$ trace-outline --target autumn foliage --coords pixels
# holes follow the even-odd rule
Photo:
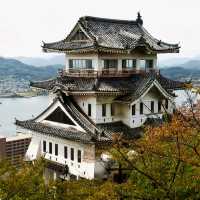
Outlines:
[[[96,200],[145,199],[200,199],[200,121],[197,113],[200,113],[200,103],[198,102],[194,107],[185,107],[177,111],[171,120],[165,122],[159,126],[155,127],[146,127],[144,136],[140,139],[132,141],[126,141],[119,137],[115,137],[115,142],[110,150],[110,152],[120,168],[120,170],[116,170],[127,177],[120,182],[115,182],[111,179],[106,181],[95,180],[91,181],[87,180],[71,181],[60,181],[45,183],[42,175],[45,164],[44,161],[38,161],[33,165],[27,164],[19,170],[14,169],[3,161],[0,166],[0,199],[13,200],[31,200],[42,199],[77,200],[81,199]]]

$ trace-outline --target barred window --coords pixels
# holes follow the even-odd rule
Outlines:
[[[146,60],[146,62],[145,67],[149,69],[152,69],[153,67],[153,59],[150,59]]]
[[[143,114],[143,103],[140,103],[140,114]]]
[[[105,117],[106,115],[106,104],[102,104],[102,116]]]
[[[64,158],[67,159],[68,157],[68,147],[66,145],[64,148]]]
[[[55,155],[58,156],[58,144],[55,144]]]
[[[49,153],[52,154],[52,142],[49,142]]]
[[[77,154],[78,163],[81,163],[81,150],[79,150],[78,149]]]
[[[92,117],[91,116],[91,104],[88,104],[88,116]]]
[[[115,68],[117,68],[118,64],[118,60],[114,59],[105,59],[104,62],[104,69]]]
[[[43,152],[46,152],[46,141],[43,141]]]
[[[71,148],[71,160],[74,161],[74,148]]]
[[[136,104],[132,105],[132,115],[135,115],[136,113],[136,105],[134,105]]]
[[[69,68],[74,69],[91,69],[93,68],[92,64],[92,60],[90,59],[70,59],[69,62]]]
[[[113,103],[111,103],[111,116],[114,116],[115,114],[115,107]]]
[[[158,112],[161,112],[162,102],[160,101],[158,101]]]
[[[151,101],[151,113],[154,113],[154,101]]]
[[[122,60],[122,68],[131,68],[129,69],[133,68],[136,68],[136,59],[125,59],[127,60]]]

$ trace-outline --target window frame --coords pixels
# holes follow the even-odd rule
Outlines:
[[[118,67],[118,59],[103,59],[103,69],[117,69]]]
[[[110,107],[111,116],[115,116],[115,106],[113,102],[112,104],[111,102]]]
[[[55,144],[55,156],[58,156],[58,144]]]
[[[144,103],[142,102],[140,102],[140,114],[143,115],[144,113]]]
[[[167,99],[165,99],[165,109],[168,110],[169,106],[169,100]]]
[[[107,111],[106,106],[107,108],[106,104],[102,104],[102,117],[106,117],[107,112],[106,109]]]
[[[88,116],[91,117],[92,113],[92,105],[90,104],[88,104]]]
[[[74,70],[78,69],[76,70],[81,69],[93,69],[93,64],[92,59],[69,59],[69,69],[76,69]]]
[[[151,101],[151,113],[154,113],[155,111],[155,102],[153,101]]]
[[[81,163],[82,159],[82,154],[81,150],[78,149],[77,154],[77,162],[80,163]]]
[[[162,112],[162,101],[159,100],[158,103],[158,113]]]
[[[43,152],[47,152],[47,143],[44,139],[43,142]]]
[[[132,116],[135,116],[136,114],[136,104],[133,104],[131,108],[132,108]]]
[[[53,150],[52,146],[53,148],[52,142],[49,142],[49,154],[52,154],[52,148]]]
[[[74,148],[70,148],[70,157],[71,161],[74,161]]]
[[[66,146],[64,146],[64,158],[67,159],[68,157],[68,147]]]
[[[145,68],[148,69],[153,69],[154,67],[154,59],[146,59],[145,62]]]
[[[137,65],[137,59],[123,59],[122,62],[122,69],[136,69]]]

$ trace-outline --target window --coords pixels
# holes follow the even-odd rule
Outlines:
[[[169,105],[168,100],[167,98],[165,101],[165,107],[167,110],[169,106],[167,105]]]
[[[140,114],[143,114],[143,103],[140,103]]]
[[[153,67],[153,59],[149,59],[151,60],[146,60],[146,62],[145,67],[149,69],[152,69]]]
[[[151,101],[151,113],[154,113],[154,101]]]
[[[161,111],[162,102],[160,101],[158,101],[158,112],[162,112]]]
[[[118,60],[114,59],[108,59],[104,60],[104,69],[115,68],[117,68],[118,64]]]
[[[68,147],[66,145],[64,148],[64,158],[67,159],[68,157]]]
[[[131,68],[129,69],[134,68],[136,68],[136,59],[128,59],[126,60],[122,60],[122,66],[123,70],[125,68]]]
[[[55,155],[58,156],[58,144],[55,144]]]
[[[115,114],[115,107],[113,103],[111,103],[111,116],[114,116]]]
[[[136,113],[136,105],[134,105],[136,104],[132,105],[132,115],[135,115]]]
[[[105,117],[106,115],[106,104],[102,104],[102,116]]]
[[[146,64],[145,60],[141,60],[140,59],[139,64],[140,69],[144,70],[146,66]]]
[[[46,141],[43,141],[43,152],[46,152]]]
[[[49,142],[49,153],[52,154],[52,144],[53,143]]]
[[[70,59],[69,62],[69,68],[72,69],[90,69],[94,68],[92,66],[92,60],[90,59]]]
[[[92,117],[91,116],[91,104],[88,104],[88,116]]]
[[[77,154],[78,162],[79,163],[81,163],[81,150],[78,150]]]
[[[71,148],[71,160],[74,161],[74,148]]]

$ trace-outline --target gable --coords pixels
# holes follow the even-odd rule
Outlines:
[[[75,125],[72,121],[63,111],[60,107],[57,107],[52,113],[47,116],[44,120],[48,120],[49,121],[61,123],[69,125],[71,125],[75,126]]]
[[[84,32],[80,30],[76,30],[78,31],[71,37],[71,41],[84,40],[88,40],[88,39]]]
[[[154,85],[153,87],[152,85],[152,87],[144,97],[144,99],[149,99],[147,98],[155,99],[165,97],[161,91]]]
[[[80,41],[91,40],[88,34],[82,26],[81,26],[78,22],[72,30],[71,33],[67,36],[66,40],[71,42],[76,41]]]

